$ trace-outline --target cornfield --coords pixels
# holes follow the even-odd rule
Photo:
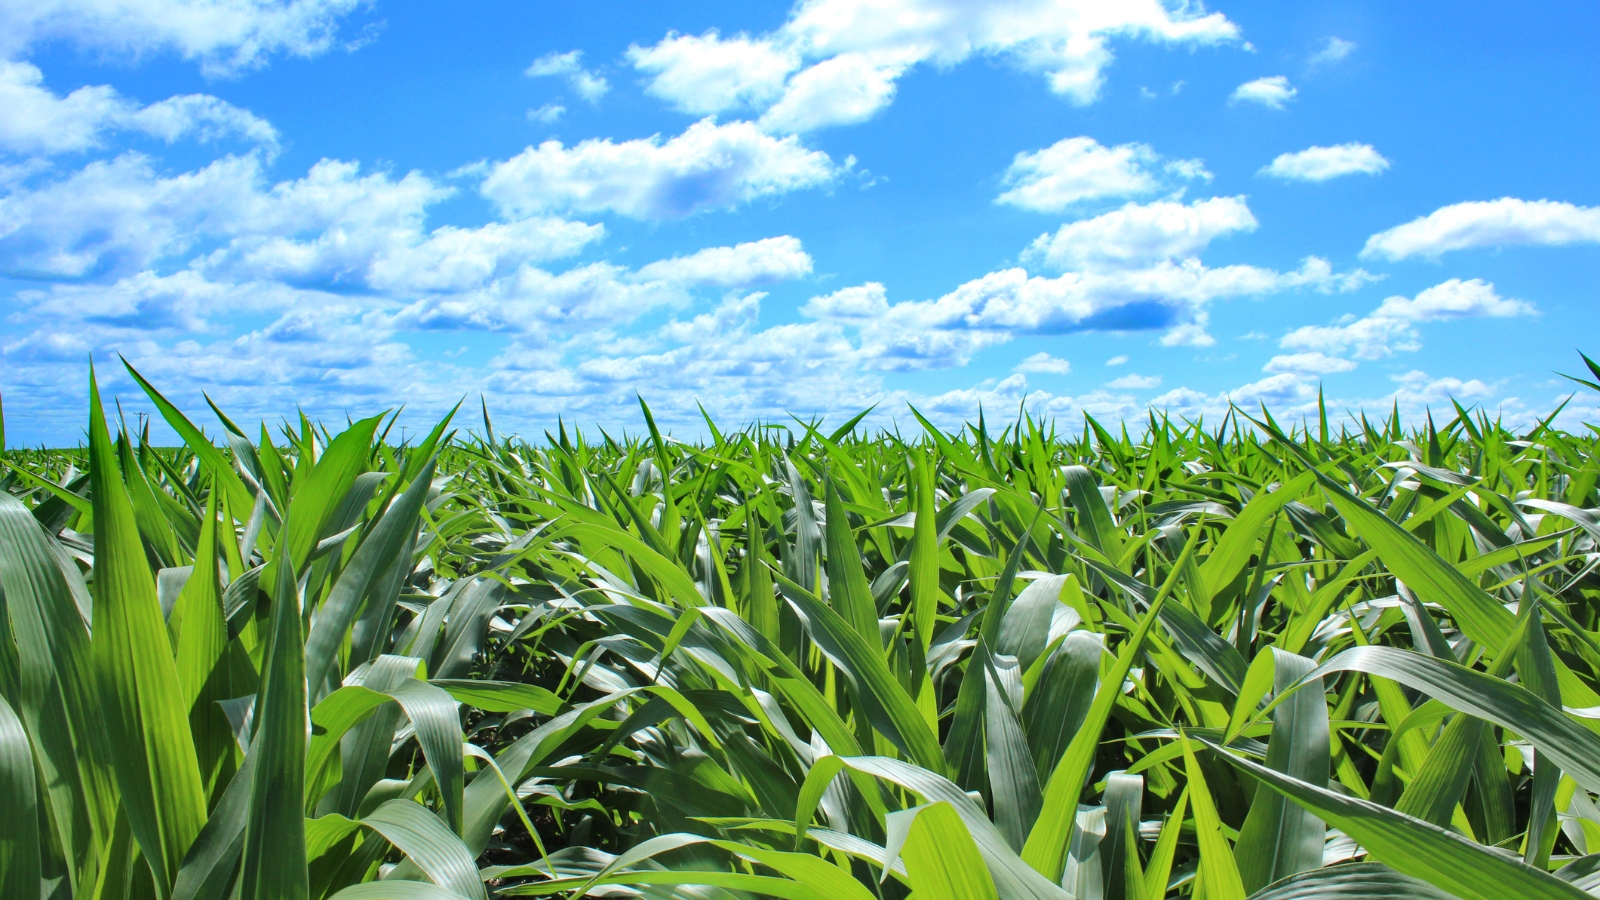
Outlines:
[[[182,446],[152,446],[148,424],[111,428],[91,373],[85,447],[0,451],[0,897],[185,900],[484,899],[493,896],[777,897],[798,900],[1126,900],[1336,897],[1582,898],[1600,889],[1600,439],[1542,424],[1520,435],[1479,411],[1406,426],[1398,416],[1281,424],[1264,411],[1236,410],[1220,423],[1150,420],[1115,434],[1090,419],[1081,435],[1026,417],[994,430],[983,420],[950,434],[925,421],[913,436],[795,421],[675,441],[655,425],[624,439],[559,431],[531,444],[454,412],[417,443],[392,441],[387,413],[333,431],[305,418],[249,433],[213,405],[218,442],[132,372]]]

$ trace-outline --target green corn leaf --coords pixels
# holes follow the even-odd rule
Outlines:
[[[829,598],[834,609],[867,641],[880,643],[877,612],[845,509],[833,480],[828,478],[825,493],[825,535]]]
[[[979,851],[1000,896],[1009,900],[1069,900],[1070,895],[1029,866],[1010,847],[1001,833],[986,816],[981,807],[956,785],[940,775],[899,760],[881,757],[855,757],[843,760],[849,768],[887,781],[919,796],[928,803],[946,802],[957,812]]]
[[[980,790],[987,784],[987,763],[985,729],[988,690],[987,686],[986,663],[989,653],[986,641],[980,636],[971,654],[959,688],[949,729],[942,749],[949,768],[956,781],[968,790]]]
[[[1046,661],[1022,708],[1022,719],[1039,778],[1047,778],[1082,725],[1094,702],[1100,674],[1100,661],[1105,652],[1101,637],[1085,631],[1074,631],[1057,647]]]
[[[507,713],[526,709],[552,716],[564,710],[567,704],[560,697],[544,687],[525,683],[461,679],[430,679],[429,683],[446,691],[456,700],[490,713]]]
[[[1100,486],[1088,468],[1081,466],[1067,466],[1064,473],[1070,501],[1078,515],[1078,522],[1083,538],[1112,561],[1120,560],[1122,555],[1122,534],[1114,523],[1112,512],[1100,492]]]
[[[463,826],[463,797],[464,783],[463,738],[455,700],[447,692],[424,681],[411,678],[388,692],[401,706],[412,724],[428,765],[443,798],[446,824],[459,835]]]
[[[450,829],[431,812],[415,802],[397,799],[385,802],[362,820],[362,824],[371,828],[403,852],[437,884],[472,900],[487,900],[487,893],[479,876],[473,854]]]
[[[1283,796],[1271,791],[1257,791],[1239,835],[1234,854],[1243,888],[1250,893],[1296,873],[1321,868],[1326,828],[1314,815],[1291,804]],[[1330,768],[1329,716],[1320,678],[1307,683],[1272,711],[1273,727],[1265,765],[1317,787],[1326,787]],[[1283,694],[1316,668],[1314,661],[1270,647],[1261,657],[1272,662],[1274,691]]]
[[[986,659],[983,673],[986,683],[985,726],[988,770],[995,821],[1014,850],[1020,851],[1038,815],[1042,798],[1035,767],[1012,697],[1021,695],[1019,663],[1015,657],[1001,656]]]
[[[1338,671],[1357,671],[1390,679],[1427,694],[1458,711],[1484,719],[1511,730],[1530,741],[1586,789],[1600,792],[1600,736],[1576,723],[1562,711],[1521,686],[1459,664],[1392,647],[1370,646],[1348,649],[1315,670],[1309,677],[1316,678]]]
[[[1102,681],[1084,721],[1053,770],[1045,790],[1044,804],[1023,850],[1022,859],[1052,882],[1060,879],[1065,862],[1065,856],[1082,789],[1092,767],[1102,731],[1121,692],[1122,686],[1166,600],[1174,588],[1179,573],[1193,553],[1203,528],[1196,526],[1169,576],[1138,621],[1135,629],[1123,646],[1110,670]]]
[[[1166,896],[1168,883],[1188,803],[1189,791],[1185,788],[1164,823],[1145,869],[1145,880],[1146,890],[1143,900],[1162,900]]]
[[[1470,715],[1458,714],[1451,719],[1430,749],[1427,757],[1394,807],[1398,811],[1445,828],[1450,824],[1455,808],[1465,790],[1479,756],[1479,745],[1491,735],[1484,721]],[[1536,624],[1537,604],[1529,601],[1511,639],[1520,643],[1527,639],[1529,627]],[[1495,659],[1488,673],[1492,678],[1502,678],[1510,672],[1516,652],[1502,652]],[[1429,655],[1454,662],[1453,654],[1445,655],[1447,644]],[[1440,634],[1436,644],[1445,644]]]
[[[363,601],[373,602],[382,575],[392,566],[415,533],[419,513],[426,499],[436,460],[427,459],[410,485],[384,514],[367,538],[360,544],[319,610],[317,618],[306,639],[306,671],[308,683],[314,686],[321,685],[337,663],[336,654],[354,622]]]
[[[889,670],[876,638],[870,643],[836,612],[780,573],[773,572],[792,607],[806,620],[811,638],[855,683],[858,697],[866,707],[875,727],[917,764],[936,772],[944,769],[943,755],[935,737],[913,701]]]
[[[1143,877],[1139,870],[1139,851],[1134,834],[1140,820],[1145,782],[1142,775],[1114,772],[1108,775],[1104,800],[1106,808],[1105,821],[1106,833],[1100,845],[1104,900],[1142,900]]]
[[[923,807],[912,823],[902,853],[913,889],[922,897],[937,897],[952,900],[999,900],[994,883],[971,837],[957,812],[950,804],[941,802]]]
[[[200,833],[192,844],[183,861],[174,885],[173,900],[222,900],[229,895],[243,847],[245,830],[249,816],[250,795],[256,758],[247,756],[225,789]]]
[[[313,465],[303,455],[299,462],[306,475],[292,486],[293,494],[272,560],[262,578],[262,584],[275,585],[279,582],[275,569],[282,560],[289,560],[296,579],[319,540],[329,535],[324,530],[345,499],[356,479],[366,468],[371,452],[372,438],[383,416],[374,416],[355,423],[331,442]]]
[[[252,779],[249,816],[242,853],[239,900],[305,900],[310,896],[303,812],[305,781],[307,698],[301,604],[294,558],[297,508],[293,507],[280,532],[267,647],[261,673],[261,687],[256,697],[251,755],[257,757]],[[308,501],[304,507],[313,516],[322,505]],[[319,482],[314,472],[306,490]]]
[[[1354,863],[1300,873],[1281,880],[1251,895],[1250,900],[1452,900],[1452,895],[1425,882],[1399,873],[1381,863]]]
[[[388,692],[423,673],[423,661],[415,657],[381,655],[349,676],[348,683],[323,699],[312,709],[313,735],[308,753],[307,807],[316,802],[316,813],[337,812],[351,818],[358,816],[370,791],[386,774],[396,733],[403,721],[403,710],[390,700]],[[322,763],[335,753],[339,755],[339,779],[335,789],[317,799],[331,774]],[[346,695],[337,705],[334,700]]]
[[[1030,668],[1046,647],[1052,619],[1067,577],[1051,575],[1035,580],[1026,587],[1010,605],[1003,617],[996,649],[998,654],[1014,656],[1024,671]]]
[[[939,581],[940,562],[939,537],[936,531],[936,507],[934,466],[927,453],[917,455],[912,474],[914,479],[912,496],[915,516],[909,559],[909,573],[912,617],[918,637],[925,649],[929,646],[941,596]]]
[[[1200,900],[1242,900],[1247,895],[1233,854],[1222,831],[1222,824],[1214,805],[1209,787],[1188,740],[1180,736],[1192,805],[1194,812],[1196,836],[1199,847],[1199,867],[1197,875],[1195,896]]]
[[[10,699],[35,748],[44,802],[49,805],[56,843],[70,860],[74,877],[93,877],[113,829],[117,806],[117,787],[84,608],[87,591],[74,565],[18,499],[0,490],[0,602],[5,614],[0,620],[1,658],[15,652],[16,694]],[[9,619],[9,634],[2,625]]]
[[[124,358],[124,367],[147,395],[162,416],[209,471],[218,489],[224,492],[232,508],[241,510],[251,508],[255,498],[220,450]]]
[[[0,822],[0,893],[7,897],[34,897],[40,892],[40,837],[32,748],[21,720],[4,698],[0,696],[0,803],[6,811]]]
[[[1421,880],[1463,900],[1500,900],[1508,895],[1531,900],[1577,900],[1587,894],[1550,874],[1480,846],[1446,830],[1373,803],[1313,786],[1210,745],[1226,761],[1257,778],[1261,788],[1277,791],[1359,842],[1372,858],[1405,875]]]
[[[1200,568],[1209,592],[1214,595],[1220,592],[1243,571],[1269,521],[1288,503],[1303,494],[1317,479],[1314,473],[1306,472],[1288,481],[1275,491],[1258,493],[1227,526],[1217,544]]]
[[[120,793],[132,835],[149,865],[159,897],[169,894],[183,857],[206,819],[205,793],[170,641],[130,499],[118,470],[92,369],[90,387],[89,457],[94,513],[95,578],[92,650]]]

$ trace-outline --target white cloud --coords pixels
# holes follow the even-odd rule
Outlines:
[[[1107,360],[1105,364],[1108,366],[1118,366],[1126,364],[1129,360],[1128,355],[1117,355]]]
[[[1420,336],[1415,327],[1416,323],[1475,317],[1506,317],[1534,314],[1534,307],[1522,301],[1499,297],[1491,284],[1475,279],[1468,281],[1452,279],[1418,293],[1415,298],[1390,296],[1372,313],[1360,319],[1348,315],[1333,325],[1300,327],[1286,334],[1279,343],[1282,348],[1368,360],[1384,358],[1396,352],[1420,350]]]
[[[1324,65],[1334,63],[1345,59],[1356,49],[1357,45],[1351,41],[1344,40],[1336,36],[1330,36],[1322,49],[1312,54],[1309,61],[1313,65]]]
[[[1215,395],[1210,395],[1185,387],[1176,388],[1152,399],[1149,406],[1191,419],[1206,416],[1218,417],[1225,414],[1232,405],[1248,410],[1264,405],[1275,415],[1281,416],[1304,412],[1315,407],[1318,388],[1303,376],[1291,373],[1279,373]]]
[[[199,94],[176,96],[145,107],[126,98],[109,86],[86,86],[60,97],[43,85],[43,73],[30,62],[0,60],[0,149],[20,154],[54,154],[88,150],[101,146],[108,131],[138,131],[170,143],[191,136],[210,141],[231,135],[275,150],[279,136],[269,122],[213,96]]]
[[[260,188],[260,162],[253,157],[226,157],[196,171],[165,178],[158,176],[149,158],[129,153],[110,160],[95,161],[62,180],[31,189],[16,190],[0,199],[0,271],[21,277],[74,278],[130,273],[159,260],[184,252],[209,235],[226,233]]]
[[[1211,396],[1187,387],[1177,387],[1151,399],[1150,407],[1180,414],[1191,414],[1202,411],[1212,400]]]
[[[1394,295],[1383,301],[1374,316],[1418,322],[1424,322],[1473,317],[1506,317],[1535,314],[1532,305],[1519,300],[1502,298],[1495,291],[1493,285],[1478,279],[1466,281],[1452,279],[1419,292],[1414,299]]]
[[[845,288],[826,295],[813,297],[800,308],[802,314],[813,318],[843,320],[865,320],[877,318],[886,313],[889,307],[886,289],[881,283],[874,282]]]
[[[1202,415],[1216,417],[1224,415],[1231,405],[1250,411],[1262,404],[1281,421],[1296,417],[1317,416],[1320,387],[1319,372],[1283,371],[1251,383],[1213,395],[1185,387],[1177,388],[1153,399],[1150,405],[1191,419]],[[1493,398],[1497,392],[1495,387],[1477,379],[1464,380],[1452,377],[1433,378],[1420,370],[1390,377],[1397,385],[1396,391],[1377,397],[1363,398],[1325,397],[1328,412],[1340,409],[1358,413],[1363,409],[1375,410],[1385,416],[1397,405],[1405,418],[1419,417],[1432,407],[1445,406],[1453,397],[1469,404]],[[1507,398],[1500,406],[1517,406],[1516,398]]]
[[[681,286],[658,280],[640,280],[621,267],[607,263],[594,263],[555,273],[529,265],[519,266],[507,275],[473,290],[426,297],[405,308],[395,319],[395,326],[435,330],[500,331],[545,337],[625,324],[656,309],[686,305],[690,297]]]
[[[797,238],[787,235],[726,247],[705,248],[690,255],[651,263],[641,268],[638,273],[641,278],[663,280],[686,285],[711,285],[725,287],[739,287],[798,278],[810,273],[814,263]]]
[[[1071,373],[1071,366],[1069,361],[1055,357],[1046,352],[1041,351],[1030,356],[1021,361],[1012,371],[1019,373],[1028,373],[1065,375]]]
[[[1211,269],[1192,259],[1180,263],[1164,262],[1147,268],[1100,272],[1069,272],[1055,278],[1031,276],[1021,268],[1001,270],[967,282],[936,300],[888,303],[880,286],[873,285],[812,300],[802,311],[811,316],[857,320],[873,342],[908,366],[930,367],[962,364],[976,349],[1008,340],[1015,334],[1057,334],[1082,330],[1119,331],[1167,329],[1167,342],[1202,346],[1211,340],[1204,332],[1206,306],[1216,299],[1263,294],[1301,286],[1333,291],[1347,276],[1333,275],[1322,260],[1308,260],[1299,271],[1284,273],[1248,266],[1233,266]]]
[[[203,268],[236,279],[274,279],[304,285],[364,284],[374,259],[385,252],[420,240],[427,208],[454,193],[416,171],[397,179],[384,172],[362,174],[358,163],[323,160],[312,167],[304,178],[282,182],[263,192],[256,182],[218,217],[217,226],[222,233],[236,235],[228,245],[204,257]]]
[[[581,66],[582,50],[574,50],[564,53],[551,53],[537,59],[523,73],[530,77],[559,77],[564,79],[572,90],[585,100],[593,104],[609,91],[609,82],[603,77]]]
[[[1304,353],[1277,355],[1271,358],[1263,368],[1264,372],[1275,373],[1286,372],[1307,375],[1321,375],[1338,373],[1353,370],[1357,365],[1354,361],[1333,357],[1320,352],[1305,352]]]
[[[1446,252],[1477,247],[1519,245],[1565,245],[1575,243],[1600,243],[1600,207],[1581,207],[1568,203],[1545,200],[1529,201],[1507,197],[1496,200],[1464,202],[1443,207],[1424,217],[1371,236],[1360,254],[1365,258],[1378,257],[1396,260],[1417,256],[1436,258]]]
[[[365,287],[405,292],[466,288],[522,265],[570,256],[605,234],[601,226],[544,217],[468,228],[445,226],[428,233],[422,228],[428,208],[453,193],[415,171],[397,179],[386,172],[362,173],[358,164],[323,159],[301,178],[268,186],[257,157],[226,157],[199,170],[162,178],[145,156],[126,154],[113,159],[93,162],[64,179],[0,198],[0,271],[23,277],[105,280],[186,259],[188,267],[228,282],[284,281],[300,285]]]
[[[1370,145],[1357,143],[1348,143],[1326,147],[1316,146],[1298,152],[1281,154],[1257,174],[1283,179],[1319,182],[1346,175],[1357,174],[1377,174],[1388,169],[1391,164]]]
[[[1108,382],[1105,387],[1112,389],[1125,390],[1143,390],[1157,387],[1162,383],[1162,378],[1158,376],[1145,376],[1131,373]]]
[[[159,51],[173,51],[184,58],[200,61],[206,74],[225,75],[262,65],[268,55],[281,52],[302,56],[321,54],[335,44],[341,19],[364,4],[359,0],[33,0],[0,5],[0,58],[17,56],[34,43],[61,39],[81,48],[133,56]]]
[[[569,257],[603,236],[604,227],[550,218],[532,218],[510,223],[490,223],[474,228],[442,226],[425,235],[409,235],[376,255],[366,271],[366,282],[373,287],[401,296],[430,292],[473,290],[526,264]]]
[[[1177,11],[1156,0],[1111,4],[1090,0],[1014,0],[976,5],[958,0],[797,0],[785,25],[768,34],[722,38],[714,30],[698,37],[670,33],[654,46],[629,48],[629,60],[650,78],[647,91],[686,111],[699,114],[750,108],[768,111],[762,122],[777,131],[804,130],[862,121],[890,103],[899,77],[921,63],[950,68],[975,55],[1001,57],[1021,68],[1044,76],[1051,90],[1081,104],[1095,100],[1112,57],[1109,42],[1116,38],[1133,38],[1168,44],[1211,45],[1238,40],[1238,28],[1221,15],[1187,7]]]
[[[608,139],[588,139],[569,148],[550,140],[492,166],[480,189],[506,216],[520,216],[543,211],[613,212],[637,219],[677,219],[708,209],[725,208],[762,197],[827,184],[840,172],[825,153],[804,148],[795,137],[774,138],[747,121],[719,125],[709,118],[691,125],[684,133],[663,141],[659,136],[616,143]]]
[[[1188,204],[1166,201],[1145,204],[1129,203],[1113,212],[1063,225],[1056,233],[1041,235],[1023,252],[1022,261],[1057,270],[1080,268],[1121,268],[1162,259],[1192,257],[1204,250],[1214,238],[1239,231],[1252,231],[1258,225],[1243,197],[1218,197]]]
[[[761,117],[762,127],[779,132],[804,132],[837,125],[852,124],[867,120],[891,102],[895,93],[896,81],[906,68],[905,62],[895,59],[881,61],[863,53],[846,53],[832,57],[803,70],[790,79],[783,97]]]
[[[1215,338],[1206,330],[1209,323],[1209,314],[1203,309],[1192,312],[1190,320],[1178,322],[1161,336],[1159,343],[1163,346],[1209,347],[1216,343]]]
[[[636,69],[652,77],[645,91],[690,114],[703,115],[729,110],[768,106],[782,94],[786,79],[801,63],[793,52],[781,49],[768,40],[752,39],[743,34],[724,39],[714,29],[701,36],[669,34],[652,47],[630,46],[627,56]]]
[[[1411,406],[1441,404],[1453,399],[1476,401],[1492,398],[1496,392],[1492,386],[1478,379],[1463,380],[1455,377],[1432,378],[1421,370],[1413,370],[1391,378],[1400,386],[1395,394],[1404,396]]]
[[[550,124],[560,119],[566,113],[566,108],[559,104],[550,103],[527,111],[527,117],[529,121],[541,124]]]
[[[1287,103],[1296,97],[1298,90],[1291,85],[1286,77],[1281,75],[1259,78],[1240,85],[1232,94],[1230,99],[1235,102],[1250,102],[1278,110],[1284,109]]]
[[[1059,212],[1085,200],[1150,194],[1164,186],[1163,171],[1184,179],[1211,178],[1198,160],[1173,160],[1161,167],[1162,158],[1146,144],[1131,143],[1108,148],[1088,136],[1063,139],[1043,150],[1018,153],[1004,175],[1003,184],[1008,188],[995,201],[1041,212]]]
[[[1292,330],[1281,339],[1278,345],[1286,349],[1311,351],[1328,354],[1348,354],[1364,360],[1380,359],[1399,351],[1415,351],[1421,348],[1420,337],[1409,322],[1371,316],[1359,318],[1346,316],[1333,325],[1323,326],[1305,326]]]

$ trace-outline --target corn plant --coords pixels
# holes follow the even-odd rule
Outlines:
[[[219,409],[221,447],[133,372],[182,447],[152,447],[147,427],[109,429],[92,378],[87,446],[8,455],[1,496],[0,787],[13,814],[0,824],[6,896],[230,897],[747,896],[826,898],[1503,897],[1583,897],[1600,885],[1600,665],[1596,438],[1539,425],[1522,435],[1463,407],[1443,426],[1327,416],[1286,428],[1263,410],[1208,424],[1158,418],[1112,431],[1091,419],[1074,435],[1025,416],[996,432],[983,420],[950,434],[919,417],[916,435],[764,423],[686,443],[663,434],[645,406],[642,432],[623,438],[557,430],[536,444],[496,435],[486,408],[476,433],[449,432],[454,412],[414,447],[389,442],[390,416],[355,422],[336,435],[304,419],[249,437]]]

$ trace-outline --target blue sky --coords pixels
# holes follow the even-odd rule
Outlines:
[[[801,0],[795,3],[361,3],[354,0],[18,0],[0,8],[0,377],[10,443],[71,442],[81,433],[87,360],[93,355],[106,386],[142,410],[118,352],[190,410],[205,391],[238,416],[276,418],[298,407],[329,419],[407,404],[414,423],[481,392],[503,427],[534,434],[561,415],[584,426],[637,423],[636,393],[684,433],[695,431],[698,402],[724,420],[820,414],[838,419],[876,402],[884,424],[913,404],[947,424],[1025,404],[1043,416],[1141,418],[1149,406],[1190,417],[1261,402],[1289,417],[1313,408],[1320,384],[1334,409],[1449,408],[1450,396],[1524,422],[1555,407],[1600,321],[1600,123],[1597,7],[1579,2],[1529,5],[1227,2],[1178,6],[1154,0]],[[1593,418],[1594,405],[1581,396],[1570,415]]]

